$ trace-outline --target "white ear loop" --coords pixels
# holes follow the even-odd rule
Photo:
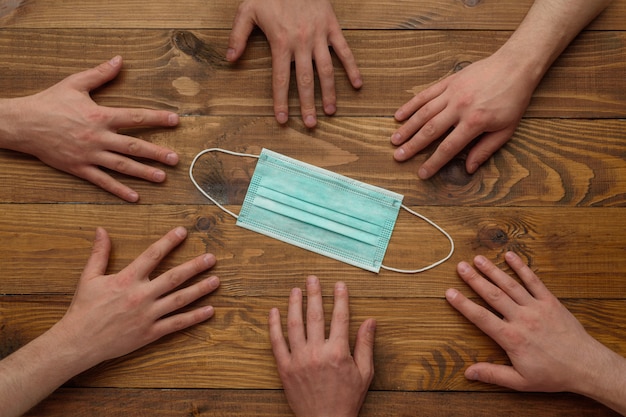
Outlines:
[[[205,154],[211,152],[220,152],[235,156],[250,157],[259,159],[259,155],[250,154],[244,153],[240,153],[219,148],[210,148],[202,151],[195,156],[190,165],[189,170],[189,175],[192,182],[195,186],[205,197],[211,201],[218,207],[225,212],[229,214],[237,220],[239,216],[227,209],[213,198],[208,193],[204,191],[196,181],[193,175],[193,169],[198,159]]]
[[[425,221],[442,233],[449,241],[451,246],[450,251],[446,257],[434,263],[420,269],[412,270],[399,269],[385,266],[386,265],[381,264],[381,268],[387,270],[400,273],[405,273],[410,274],[423,272],[433,268],[447,261],[453,255],[455,248],[454,242],[451,236],[441,227],[426,217],[410,209],[406,205],[402,204],[401,207],[415,216]],[[192,161],[189,168],[189,176],[192,182],[199,191],[219,208],[236,219],[240,216],[227,209],[202,189],[193,176],[193,169],[198,159],[205,154],[211,152],[220,152],[235,156],[250,157],[258,159],[259,155],[250,154],[231,151],[220,148],[210,148],[202,151],[197,154]]]
[[[425,221],[442,233],[449,241],[451,246],[450,251],[447,256],[440,260],[432,264],[422,268],[414,270],[399,269],[385,266],[386,265],[381,264],[381,268],[387,270],[395,272],[404,273],[410,274],[423,272],[427,270],[431,269],[447,261],[453,255],[455,248],[454,242],[451,236],[441,227],[426,217],[410,209],[406,205],[402,204],[401,207],[410,213],[421,219]]]

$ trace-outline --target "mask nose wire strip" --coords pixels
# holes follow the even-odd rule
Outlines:
[[[197,189],[208,199],[212,202],[219,208],[236,219],[238,219],[239,216],[226,208],[212,197],[204,190],[200,186],[195,179],[193,175],[193,169],[196,163],[199,158],[207,153],[212,152],[220,152],[235,156],[248,157],[259,159],[259,155],[235,152],[220,148],[210,148],[202,151],[197,154],[192,161],[189,168],[189,175],[190,179]]]
[[[212,197],[204,190],[200,186],[195,179],[193,175],[193,169],[198,159],[207,153],[212,152],[220,152],[235,156],[248,157],[259,159],[259,155],[235,152],[220,148],[210,148],[202,151],[197,154],[192,161],[189,168],[189,175],[190,179],[195,186],[202,194],[219,208],[236,219],[238,219],[239,216],[226,208]],[[432,264],[422,268],[414,270],[408,270],[389,267],[381,264],[381,268],[387,270],[400,273],[406,273],[410,274],[423,272],[433,268],[447,261],[453,255],[455,248],[454,242],[451,236],[441,227],[426,217],[412,210],[403,204],[402,203],[401,207],[415,216],[425,221],[443,234],[449,241],[451,246],[450,251],[446,257]]]
[[[400,269],[389,267],[381,264],[381,268],[387,270],[395,272],[412,274],[415,273],[419,273],[433,268],[447,261],[453,255],[455,248],[454,242],[451,236],[441,227],[426,217],[410,209],[406,205],[402,204],[401,207],[410,213],[423,220],[435,228],[439,231],[449,240],[450,244],[450,251],[447,256],[440,260],[432,264],[422,268],[414,270],[410,270]]]

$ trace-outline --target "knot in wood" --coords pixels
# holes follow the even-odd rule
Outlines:
[[[506,232],[500,228],[496,226],[487,226],[478,231],[478,239],[481,245],[490,249],[495,249],[500,248],[504,246],[509,242],[509,238]]]
[[[212,217],[201,217],[196,220],[196,228],[198,231],[205,232],[209,231],[214,228],[216,224],[216,220]]]
[[[474,7],[479,5],[482,1],[483,0],[463,0],[463,4],[467,7]]]

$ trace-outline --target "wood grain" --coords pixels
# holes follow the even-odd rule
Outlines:
[[[483,254],[505,269],[503,254],[508,250],[516,251],[536,271],[550,289],[559,297],[619,298],[626,290],[624,244],[626,240],[626,217],[624,208],[530,208],[412,207],[445,228],[455,240],[457,250],[450,260],[437,268],[415,275],[385,271],[375,274],[238,227],[233,219],[212,205],[189,206],[181,205],[110,206],[73,204],[65,205],[20,205],[2,205],[3,214],[0,220],[0,251],[2,258],[0,293],[8,294],[41,293],[72,294],[78,278],[89,255],[95,228],[100,225],[107,229],[114,244],[108,271],[115,272],[127,265],[153,242],[173,227],[183,224],[190,232],[188,240],[157,269],[161,272],[205,252],[214,253],[219,261],[212,271],[223,279],[223,291],[232,296],[282,296],[291,287],[301,285],[305,276],[314,272],[322,279],[330,294],[335,279],[345,280],[354,295],[361,297],[396,297],[411,293],[415,297],[441,297],[447,287],[462,285],[456,273],[456,263],[463,260],[470,261],[477,254]],[[427,265],[445,256],[449,250],[449,242],[437,230],[403,212],[399,217],[384,261],[386,265],[409,269]]]
[[[264,35],[256,29],[240,62],[229,65],[224,57],[238,0],[137,1],[0,0],[0,97],[31,95],[120,53],[124,58],[124,69],[116,79],[91,94],[98,104],[115,107],[141,107],[176,111],[183,117],[175,129],[145,129],[123,132],[177,150],[181,161],[177,167],[162,167],[169,177],[163,185],[111,174],[141,193],[139,204],[127,204],[84,181],[48,167],[28,155],[0,150],[0,359],[51,327],[65,312],[90,252],[95,228],[104,225],[114,242],[108,272],[119,271],[173,226],[184,225],[190,237],[154,271],[153,276],[204,252],[216,253],[218,264],[208,273],[220,276],[221,288],[193,304],[215,306],[214,318],[77,376],[26,415],[31,416],[291,416],[278,378],[267,335],[267,312],[277,306],[285,316],[290,288],[304,285],[305,276],[313,272],[321,278],[327,320],[332,308],[332,284],[341,279],[347,283],[351,297],[351,345],[359,323],[371,316],[378,320],[375,354],[376,375],[360,416],[617,416],[599,403],[576,395],[519,393],[464,379],[463,370],[475,361],[509,362],[503,350],[445,302],[444,291],[453,286],[483,304],[456,273],[456,263],[481,253],[511,274],[502,257],[506,250],[516,251],[594,336],[621,355],[626,355],[626,123],[626,0],[614,0],[607,10],[573,41],[544,78],[512,139],[473,176],[464,171],[465,151],[428,182],[417,179],[417,167],[435,150],[436,143],[405,164],[394,162],[389,137],[399,124],[392,119],[396,109],[424,88],[499,49],[522,19],[533,0],[353,0],[333,1],[335,11],[364,77],[365,87],[355,92],[335,57],[338,110],[334,117],[320,115],[317,129],[305,129],[299,117],[299,100],[292,76],[289,98],[291,120],[283,127],[273,119],[270,50]],[[190,160],[208,146],[255,153],[265,147],[338,173],[401,193],[406,204],[435,221],[451,233],[457,246],[453,258],[439,267],[421,274],[371,273],[240,228],[194,188],[188,177]],[[412,269],[446,255],[449,242],[430,226],[402,212],[385,259],[387,265]],[[236,213],[240,208],[256,162],[207,154],[193,172],[202,185]],[[320,89],[316,86],[316,104],[320,109]]]
[[[48,29],[16,30],[0,30],[0,62],[6,62],[0,88],[6,98],[35,93],[74,73],[94,66],[118,54],[125,56],[124,73],[94,96],[100,104],[112,106],[144,107],[176,111],[184,115],[209,115],[272,116],[271,57],[267,43],[261,35],[254,35],[241,61],[232,65],[224,60],[228,36],[224,31],[208,30],[82,29],[78,30]],[[494,52],[509,36],[510,32],[456,30],[452,31],[429,31],[357,31],[346,34],[364,79],[365,86],[357,91],[351,87],[339,62],[335,60],[337,99],[337,116],[377,116],[390,118],[398,107],[427,86]],[[536,91],[526,115],[530,117],[587,118],[609,118],[624,115],[626,100],[622,93],[626,88],[626,34],[622,31],[590,32],[581,35],[555,63]],[[299,102],[293,76],[289,100],[292,117],[299,118]],[[320,90],[316,85],[317,108],[320,108]],[[34,51],[27,56],[21,52],[26,49]]]
[[[217,313],[209,321],[164,338],[127,356],[107,362],[74,378],[69,385],[83,387],[156,388],[272,389],[281,389],[272,354],[267,329],[267,314],[272,307],[277,307],[285,314],[288,302],[288,288],[281,297],[230,297],[220,291],[199,301],[196,305],[213,305]],[[377,324],[374,357],[376,372],[371,388],[375,390],[398,391],[502,391],[499,387],[465,380],[463,370],[471,364],[480,361],[508,364],[507,356],[495,343],[448,305],[443,298],[416,299],[403,297],[388,297],[370,298],[352,297],[350,334],[354,337],[361,322],[370,317],[376,318]],[[70,301],[70,296],[0,296],[3,332],[10,336],[11,345],[2,347],[6,351],[37,336],[61,317]],[[564,300],[565,304],[593,336],[622,355],[626,354],[622,341],[626,338],[626,318],[617,319],[625,307],[623,300]],[[328,323],[332,309],[332,297],[327,296],[324,303]],[[610,321],[614,324],[610,329],[604,324]]]
[[[172,148],[180,154],[180,164],[174,168],[161,166],[169,177],[163,185],[113,174],[118,179],[139,192],[142,204],[208,204],[208,200],[195,189],[188,176],[189,166],[193,157],[203,149],[215,147],[258,154],[263,147],[350,177],[404,194],[406,204],[422,206],[590,207],[624,207],[626,200],[626,124],[625,119],[580,120],[524,119],[508,144],[499,151],[474,175],[467,175],[464,166],[465,152],[458,156],[430,181],[420,181],[416,174],[418,167],[435,149],[432,145],[410,161],[398,163],[392,159],[393,147],[388,140],[398,123],[386,118],[339,118],[321,119],[317,129],[310,131],[297,119],[282,127],[271,117],[251,117],[243,120],[237,117],[183,117],[179,127],[169,130],[159,129],[140,131],[130,133],[148,141]],[[0,202],[47,203],[63,202],[104,203],[118,205],[123,202],[85,181],[47,167],[32,157],[8,151],[0,151]],[[194,170],[196,180],[225,204],[242,204],[254,168],[255,160],[208,154],[199,160]],[[225,195],[220,189],[228,189]]]
[[[39,2],[28,0],[15,0],[16,7],[12,7],[0,14],[0,25],[24,28],[196,28],[210,27],[230,30],[239,2],[231,0],[217,0],[209,2],[198,0],[184,0],[176,2],[176,7],[172,7],[171,3],[155,1],[149,3],[139,0],[112,0],[105,4],[97,1],[63,0],[49,0],[43,8]],[[426,0],[418,2],[411,0],[349,0],[332,2],[336,13],[342,27],[348,29],[502,29],[514,30],[524,17],[533,0],[468,0],[450,1]],[[590,25],[591,29],[622,30],[626,28],[626,4],[622,1],[614,1],[600,17]]]
[[[89,389],[66,389],[59,390],[26,416],[64,417],[70,414],[77,417],[100,415],[125,417],[131,415],[148,415],[156,417],[193,416],[242,416],[277,417],[293,415],[287,406],[282,391],[264,390],[209,390],[203,389],[183,390]],[[525,417],[531,415],[543,415],[555,417],[570,417],[575,409],[576,414],[591,417],[619,416],[618,414],[591,400],[571,394],[498,393],[467,393],[421,392],[370,391],[360,414],[361,417],[376,416],[428,416],[447,417],[504,415],[512,417]]]

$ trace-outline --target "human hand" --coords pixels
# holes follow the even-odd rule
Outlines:
[[[418,176],[425,180],[433,175],[475,139],[479,138],[469,152],[466,161],[466,171],[471,174],[495,152],[509,140],[517,127],[529,103],[537,83],[536,79],[519,71],[511,60],[496,53],[485,59],[476,62],[422,91],[398,109],[394,116],[397,121],[407,121],[391,137],[392,144],[401,146],[394,151],[394,158],[399,161],[404,161],[412,157],[451,130],[435,151],[422,165],[418,171]]]
[[[320,282],[314,275],[307,279],[307,297],[306,328],[303,322],[302,311],[302,291],[295,287],[290,294],[288,314],[288,346],[283,335],[279,311],[275,308],[270,311],[269,320],[270,340],[280,376],[289,405],[297,417],[333,416],[337,417],[357,416],[361,407],[374,374],[373,359],[373,349],[376,321],[368,318],[360,327],[357,333],[353,358],[350,353],[349,338],[349,305],[348,292],[344,283],[339,282],[335,285],[334,296],[334,306],[330,328],[329,338],[325,340],[325,329]]]
[[[451,305],[495,341],[506,351],[512,366],[477,362],[466,369],[465,376],[469,379],[495,384],[522,391],[538,391],[549,392],[570,391],[589,395],[596,387],[596,374],[602,374],[598,363],[609,357],[613,360],[615,355],[588,334],[578,320],[569,312],[520,258],[509,251],[505,256],[507,262],[523,282],[525,287],[482,256],[477,256],[474,262],[479,271],[486,275],[490,281],[484,278],[465,262],[459,263],[457,270],[462,279],[481,297],[500,314],[502,318],[468,299],[455,289],[446,290],[446,298]],[[592,391],[584,385],[590,383],[595,386]],[[612,379],[611,372],[606,372],[608,376]]]
[[[291,61],[295,61],[296,77],[303,121],[309,129],[317,125],[314,99],[314,79],[313,60],[317,71],[321,87],[323,108],[326,115],[333,115],[336,110],[336,98],[333,65],[328,46],[331,46],[344,66],[352,86],[357,89],[362,86],[362,79],[354,57],[343,35],[331,4],[328,0],[244,0],[240,5],[234,20],[226,58],[231,62],[235,61],[242,55],[251,32],[256,25],[265,33],[270,45],[273,65],[272,78],[275,117],[279,123],[284,124],[288,119],[288,95]]]
[[[166,335],[186,328],[212,317],[214,311],[212,306],[199,307],[187,312],[171,313],[212,292],[219,286],[219,279],[213,276],[184,288],[178,289],[184,282],[213,266],[217,259],[211,254],[203,254],[172,269],[151,280],[149,275],[167,255],[187,237],[186,228],[179,227],[172,230],[152,245],[123,270],[116,274],[105,275],[111,247],[110,239],[104,229],[98,227],[92,253],[81,277],[71,304],[65,315],[53,328],[53,333],[66,342],[58,344],[76,352],[76,361],[82,361],[81,369],[87,369],[103,361],[127,354]]]
[[[94,68],[69,76],[52,87],[31,96],[13,99],[18,113],[16,136],[18,140],[12,149],[31,154],[50,166],[84,179],[129,202],[136,202],[139,197],[135,191],[119,182],[103,171],[101,167],[154,182],[165,181],[165,172],[135,160],[131,157],[150,159],[172,166],[178,164],[178,155],[170,149],[139,139],[116,133],[120,129],[153,126],[171,127],[178,125],[179,117],[173,112],[142,109],[109,108],[97,105],[90,97],[90,92],[116,77],[121,69],[122,61],[119,56]]]

